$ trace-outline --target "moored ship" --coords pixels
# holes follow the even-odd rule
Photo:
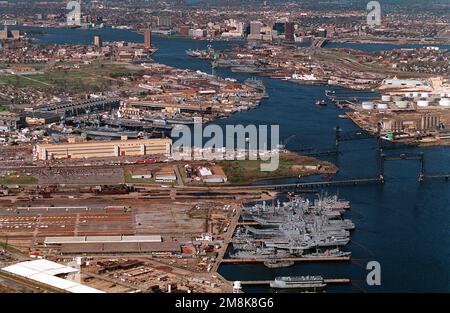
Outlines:
[[[268,260],[264,262],[264,266],[265,266],[268,268],[274,269],[277,268],[284,268],[289,267],[294,265],[296,263],[293,261],[282,261],[272,260]]]
[[[276,277],[275,280],[270,283],[270,287],[273,288],[285,289],[288,288],[301,288],[314,289],[318,289],[326,287],[323,277],[319,276],[289,276],[285,277]]]

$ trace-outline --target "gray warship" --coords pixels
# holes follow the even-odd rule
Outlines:
[[[230,257],[237,258],[274,259],[286,257],[332,257],[351,256],[350,252],[340,250],[350,242],[350,235],[355,226],[351,220],[343,218],[342,214],[345,209],[349,208],[349,201],[339,200],[337,196],[321,196],[313,201],[297,196],[282,204],[279,200],[276,204],[268,205],[265,202],[244,208],[242,216],[244,221],[254,222],[257,226],[244,225],[238,228],[233,241],[233,246],[235,253]]]

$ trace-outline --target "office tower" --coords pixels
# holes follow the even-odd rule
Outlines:
[[[100,35],[95,35],[94,38],[94,46],[98,47],[102,47],[102,39]]]
[[[149,29],[145,29],[144,32],[144,44],[146,49],[150,49],[151,47],[151,30]]]
[[[294,23],[290,22],[286,22],[285,27],[285,39],[288,41],[293,42],[294,40]]]

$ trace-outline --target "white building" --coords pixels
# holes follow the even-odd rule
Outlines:
[[[38,284],[46,285],[61,291],[61,292],[78,293],[106,293],[103,291],[89,287],[68,279],[63,278],[60,276],[66,276],[72,274],[79,274],[79,269],[70,267],[54,262],[42,259],[38,260],[23,262],[8,266],[1,269],[1,271],[14,276],[18,276],[34,282]]]

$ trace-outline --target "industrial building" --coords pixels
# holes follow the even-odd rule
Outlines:
[[[59,252],[64,255],[94,254],[105,254],[109,255],[126,254],[151,254],[162,253],[181,254],[181,247],[179,243],[175,242],[148,243],[140,242],[131,243],[123,242],[121,243],[85,243],[81,244],[73,243],[69,243],[61,244]]]
[[[62,276],[73,275],[79,275],[80,270],[50,261],[42,259],[38,260],[30,261],[15,264],[1,269],[2,272],[13,277],[18,277],[22,279],[29,280],[38,285],[48,286],[62,292],[75,293],[106,293],[103,291],[89,287],[68,279],[63,278]]]
[[[36,114],[36,112],[43,113],[52,113],[61,117],[66,117],[77,116],[82,114],[91,113],[95,111],[105,111],[116,108],[119,108],[120,104],[120,99],[114,99],[94,98],[92,99],[87,99],[82,101],[74,102],[62,102],[54,104],[43,104],[33,108],[26,109],[27,112],[31,112]]]
[[[223,170],[221,166],[217,165],[208,165],[202,164],[204,165],[198,165],[193,167],[190,165],[185,165],[185,169],[188,182],[193,181],[201,181],[205,183],[227,183],[227,177]]]
[[[15,129],[18,129],[25,125],[25,121],[24,116],[20,115],[21,114],[6,112],[0,112],[0,131],[7,131]]]
[[[26,115],[25,120],[27,125],[31,126],[36,125],[43,125],[60,122],[61,118],[59,115],[51,112],[27,112]]]
[[[125,235],[121,236],[85,236],[63,237],[46,237],[43,244],[63,244],[70,243],[74,244],[93,243],[158,243],[162,242],[162,237],[159,235],[148,235],[128,236]]]
[[[19,30],[8,30],[7,26],[5,26],[3,30],[0,30],[0,40],[5,40],[9,39],[16,40],[20,39],[21,33],[21,31]]]
[[[86,253],[93,254],[145,253],[172,253],[176,254],[181,252],[181,245],[177,242],[163,242],[161,235],[137,235],[135,236],[86,236],[64,237],[46,237],[44,243],[47,246],[58,246],[61,254],[82,254]]]
[[[388,116],[384,117],[381,121],[382,132],[400,132],[429,131],[434,131],[438,129],[440,125],[440,115],[438,114],[428,113],[424,114],[418,113],[406,113],[404,114],[397,114],[393,116]]]
[[[173,167],[169,166],[162,168],[155,173],[155,181],[158,182],[175,182],[177,179],[177,177]]]
[[[65,159],[104,157],[134,156],[157,155],[170,155],[172,140],[170,139],[141,139],[136,140],[97,141],[89,141],[78,143],[46,144],[38,144],[35,148],[35,158],[38,160]]]

